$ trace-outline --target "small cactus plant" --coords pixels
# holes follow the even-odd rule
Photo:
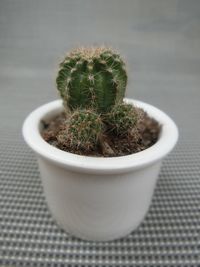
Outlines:
[[[123,103],[121,104],[115,105],[109,113],[108,113],[106,117],[106,121],[108,124],[110,129],[113,131],[118,135],[122,135],[126,134],[129,130],[133,129],[137,122],[137,114],[136,110],[132,105]]]
[[[56,81],[58,90],[63,100],[65,107],[71,110],[77,109],[90,108],[97,110],[98,113],[103,113],[107,112],[117,103],[122,103],[125,94],[125,90],[127,82],[127,76],[125,68],[125,64],[118,54],[109,48],[103,47],[92,47],[90,48],[81,48],[73,50],[68,54],[60,65],[60,69]]]
[[[132,105],[125,104],[123,100],[127,83],[127,75],[124,62],[119,55],[110,48],[102,47],[93,47],[89,48],[80,48],[72,50],[65,58],[60,65],[60,67],[56,81],[58,90],[63,101],[65,109],[68,113],[72,114],[66,122],[66,129],[57,137],[61,142],[66,141],[73,147],[80,148],[86,150],[93,149],[98,145],[98,141],[103,148],[102,142],[105,132],[112,132],[119,136],[124,135],[131,131],[137,125],[137,115],[135,109]]]
[[[94,149],[97,143],[98,138],[102,131],[103,125],[102,121],[99,115],[89,110],[76,110],[71,116],[69,119],[69,123],[67,125],[66,130],[62,131],[58,138],[61,143],[65,143],[69,142],[72,147],[84,149],[85,150]]]

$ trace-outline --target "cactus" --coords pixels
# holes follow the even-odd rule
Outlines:
[[[72,50],[65,58],[61,64],[56,81],[58,90],[63,101],[65,109],[71,116],[66,124],[66,129],[63,130],[58,137],[58,141],[62,144],[75,148],[79,148],[82,150],[94,150],[98,143],[100,147],[109,147],[109,144],[103,145],[107,141],[105,137],[110,132],[119,136],[123,136],[132,132],[137,133],[137,126],[138,118],[136,110],[132,105],[123,103],[127,81],[127,74],[125,68],[125,64],[119,55],[110,48],[102,47],[91,47],[87,48],[80,48]]]
[[[132,105],[123,103],[121,104],[115,105],[112,109],[105,117],[105,122],[109,125],[109,129],[110,129],[118,135],[124,135],[126,134],[134,128],[137,123],[137,113],[135,109]]]
[[[110,48],[102,47],[90,47],[88,48],[79,48],[71,51],[60,65],[60,69],[56,81],[58,90],[63,101],[64,106],[72,111],[78,109],[92,109],[99,113],[108,113],[114,105],[118,103],[122,103],[125,94],[125,90],[127,82],[127,76],[124,63],[120,56]]]
[[[65,130],[59,135],[58,140],[62,143],[68,143],[73,147],[77,148],[81,148],[85,150],[94,149],[98,142],[98,139],[101,133],[103,128],[103,124],[101,119],[99,115],[95,113],[90,110],[77,110],[72,113],[72,114],[67,123],[67,125],[66,130]]]

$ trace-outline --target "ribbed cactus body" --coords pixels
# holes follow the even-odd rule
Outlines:
[[[85,48],[73,50],[64,60],[60,65],[60,68],[56,82],[57,82],[57,87],[64,102],[64,105],[71,110],[87,108],[91,108],[99,113],[106,113],[117,103],[122,102],[125,94],[125,90],[127,82],[127,76],[124,63],[118,54],[112,51],[111,49],[102,47],[104,48]]]

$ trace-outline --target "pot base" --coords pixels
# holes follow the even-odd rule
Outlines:
[[[137,228],[142,221],[148,211],[160,168],[160,162],[140,170],[130,172],[125,174],[111,175],[104,177],[102,175],[86,174],[82,174],[70,171],[51,164],[44,159],[40,158],[39,163],[40,170],[46,198],[49,208],[56,222],[68,233],[79,238],[91,241],[111,241],[125,236]]]

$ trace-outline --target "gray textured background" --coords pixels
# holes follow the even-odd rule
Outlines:
[[[0,7],[0,178],[0,186],[1,190],[0,201],[0,266],[119,266],[200,266],[200,128],[199,124],[200,106],[200,1],[196,0],[140,0],[136,1],[126,0],[106,0],[96,1],[88,0],[54,1],[0,0]],[[56,98],[55,80],[58,63],[66,51],[79,44],[101,44],[103,43],[112,45],[120,51],[127,61],[130,77],[127,95],[153,104],[167,112],[176,122],[180,131],[179,143],[173,153],[165,160],[150,210],[145,220],[139,228],[126,239],[105,244],[101,243],[97,244],[80,241],[69,236],[59,229],[52,220],[45,203],[34,154],[25,146],[21,136],[21,126],[28,113],[38,106]]]

